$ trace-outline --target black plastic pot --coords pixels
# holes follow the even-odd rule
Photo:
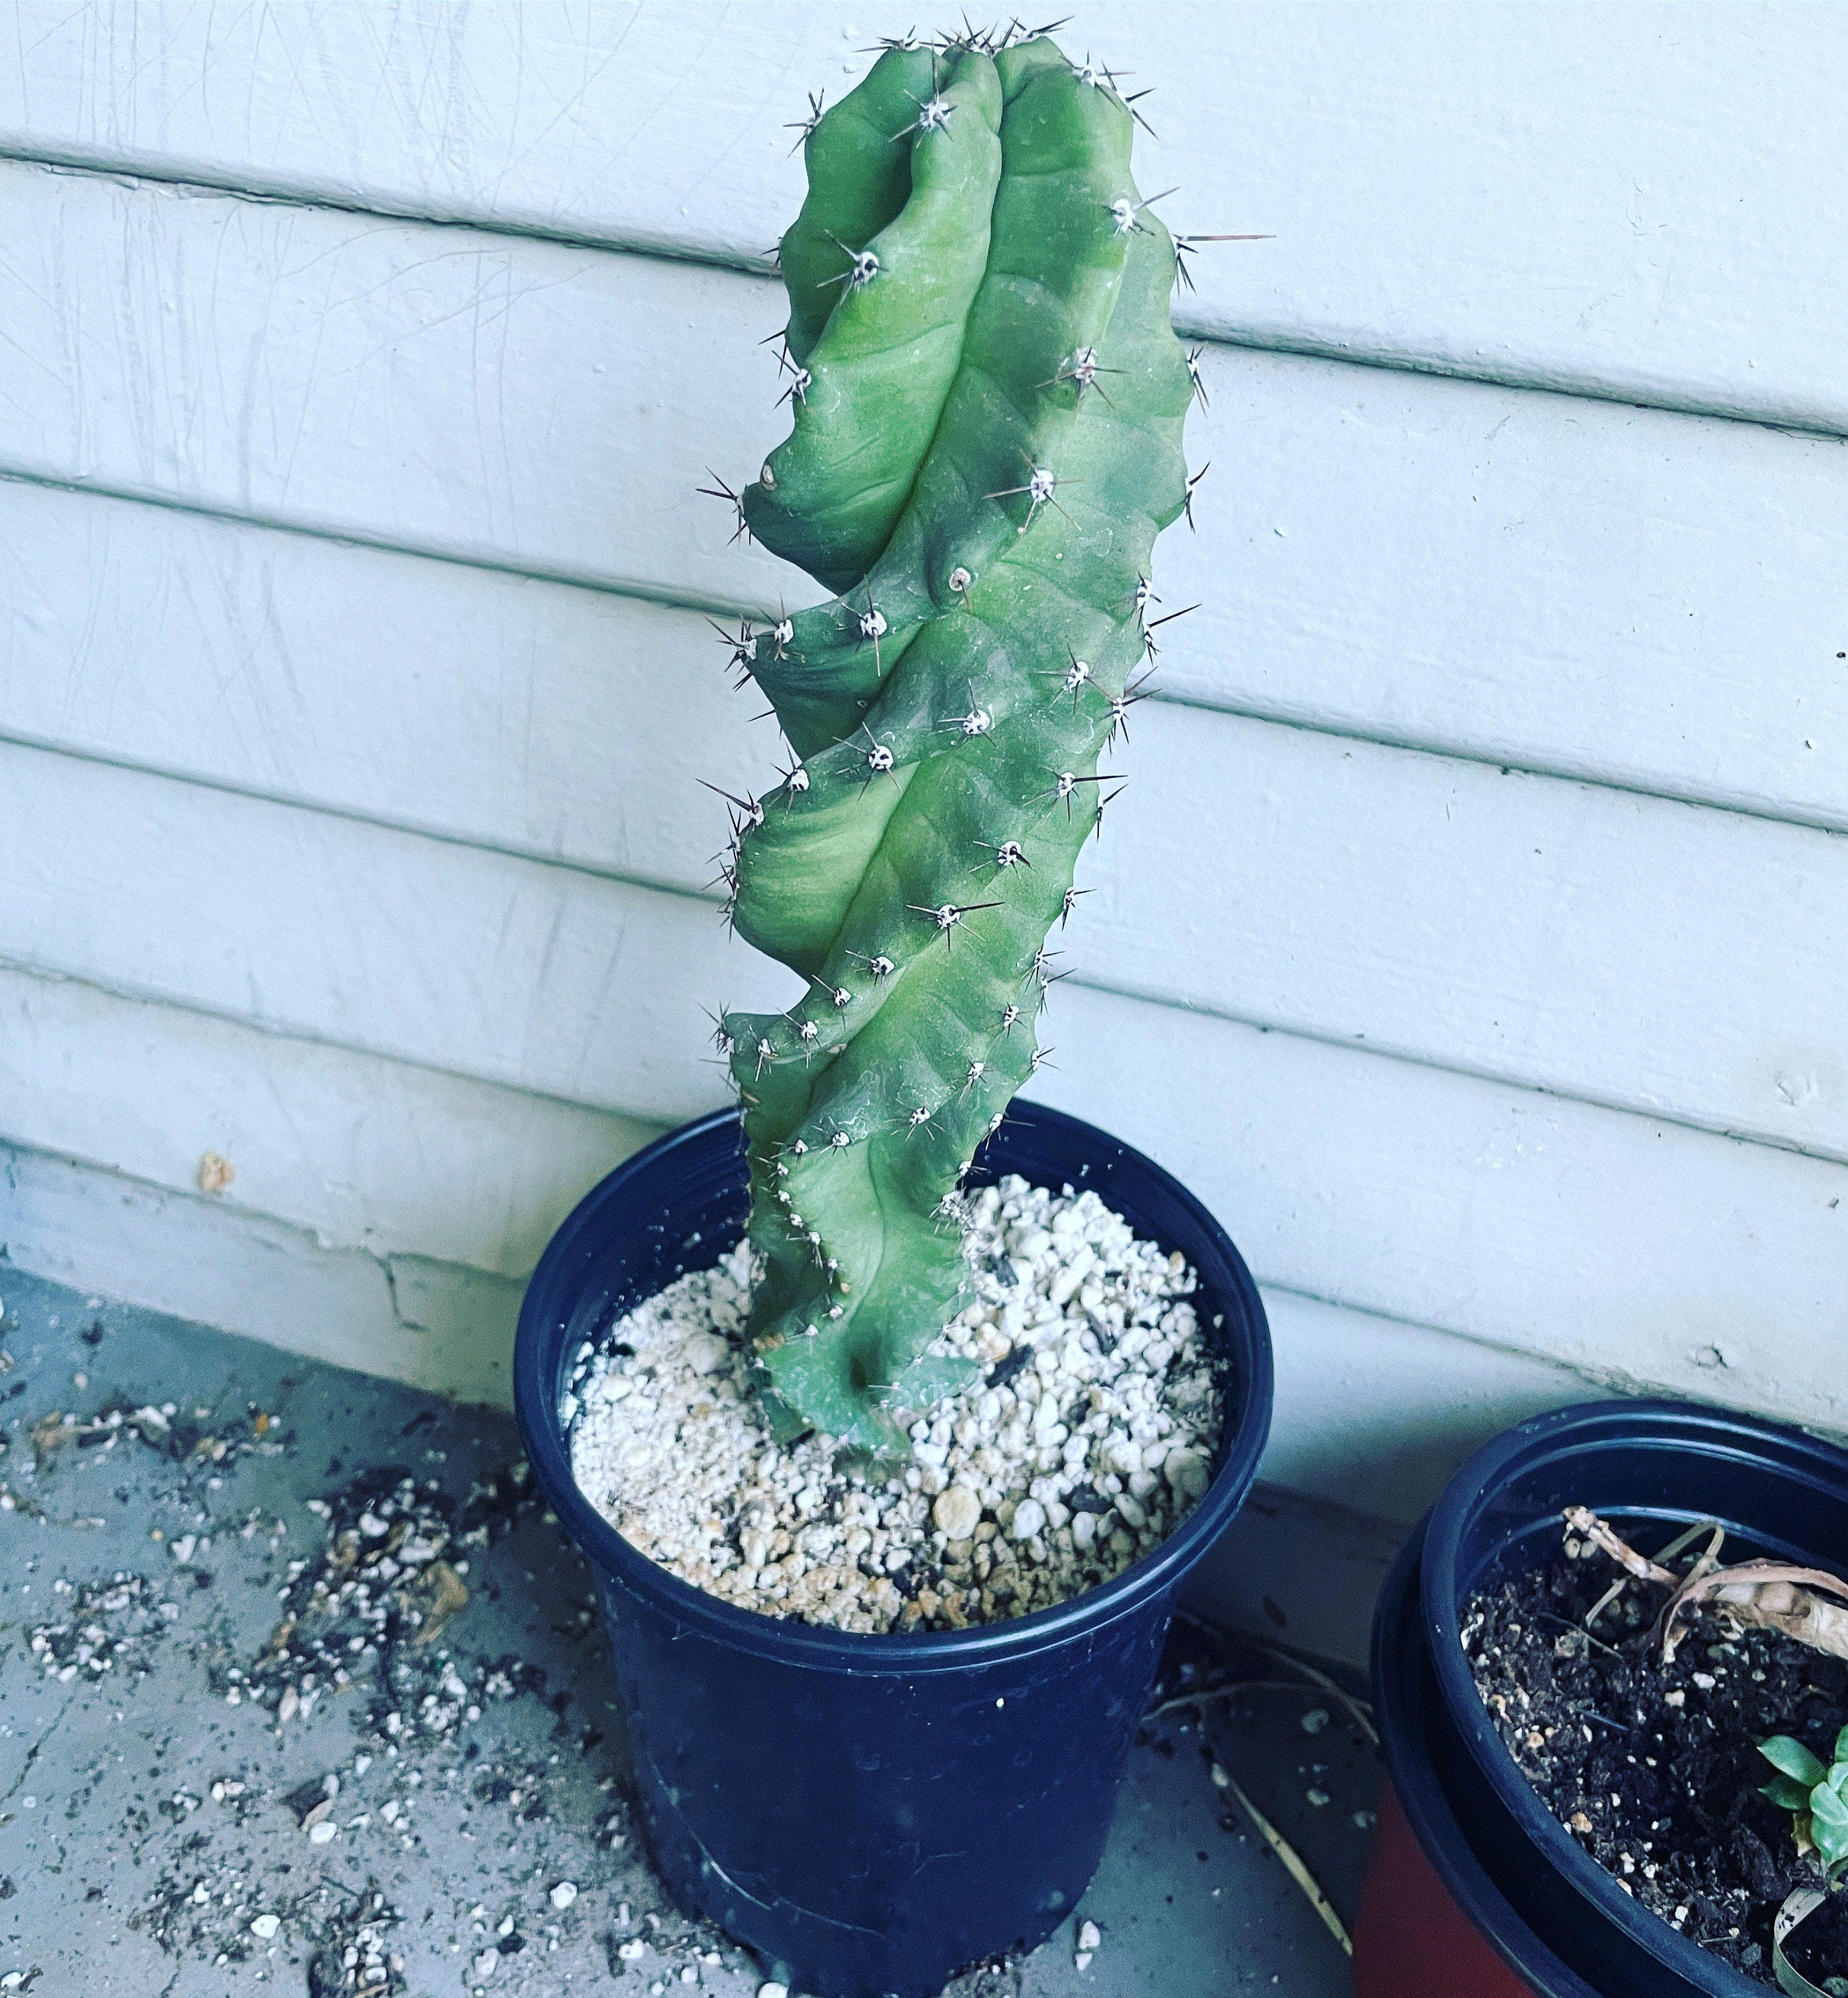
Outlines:
[[[573,1481],[558,1412],[566,1367],[580,1342],[688,1269],[707,1266],[742,1233],[747,1184],[736,1118],[717,1115],[672,1134],[627,1162],[585,1198],[545,1251],[524,1300],[514,1358],[516,1409],[536,1478],[596,1571],[612,1644],[634,1784],[655,1858],[676,1899],[793,1974],[795,1988],[823,1998],[927,1998],[965,1964],[1041,1941],[1069,1913],[1093,1874],[1179,1585],[1246,1496],[1269,1429],[1273,1381],[1268,1326],[1249,1272],[1214,1217],[1167,1173],[1093,1127],[1039,1106],[1017,1104],[978,1160],[979,1181],[1017,1172],[1038,1185],[1092,1187],[1145,1236],[1186,1256],[1201,1278],[1196,1303],[1228,1368],[1228,1415],[1213,1485],[1192,1515],[1156,1551],[1109,1583],[1056,1608],[1000,1625],[918,1636],[848,1633],[757,1615],[693,1589],[635,1550],[588,1504]]]
[[[1729,1558],[1760,1554],[1842,1571],[1848,1564],[1848,1454],[1803,1433],[1740,1415],[1671,1402],[1610,1402],[1569,1409],[1515,1427],[1466,1464],[1397,1564],[1376,1615],[1373,1668],[1393,1791],[1432,1874],[1457,1912],[1535,1998],[1763,1998],[1766,1986],[1746,1979],[1632,1900],[1559,1823],[1508,1754],[1476,1692],[1460,1643],[1460,1613],[1473,1592],[1546,1563],[1558,1547],[1566,1505],[1587,1505],[1646,1549],[1695,1521],[1714,1518],[1729,1526]],[[1361,1992],[1452,1990],[1443,1962],[1403,1960],[1425,1948],[1440,1951],[1449,1917],[1440,1909],[1411,1920],[1404,1906],[1408,1886],[1398,1896],[1390,1953],[1363,1933],[1356,1938]]]

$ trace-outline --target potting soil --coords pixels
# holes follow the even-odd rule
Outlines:
[[[1772,1922],[1794,1889],[1822,1883],[1818,1862],[1798,1853],[1792,1816],[1759,1793],[1773,1773],[1756,1744],[1776,1733],[1799,1738],[1826,1761],[1848,1715],[1848,1665],[1774,1632],[1743,1628],[1705,1611],[1696,1615],[1668,1664],[1653,1630],[1665,1591],[1633,1580],[1587,1631],[1584,1619],[1621,1572],[1600,1550],[1570,1535],[1549,1565],[1470,1601],[1462,1630],[1477,1687],[1518,1765],[1557,1817],[1592,1857],[1644,1906],[1750,1978],[1774,1987]],[[1848,1953],[1805,1971],[1819,1985],[1848,1972]],[[1835,1947],[1848,1940],[1848,1924],[1831,1928]]]

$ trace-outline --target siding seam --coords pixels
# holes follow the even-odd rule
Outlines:
[[[671,242],[647,236],[599,235],[497,218],[399,206],[338,200],[329,195],[143,166],[114,164],[72,150],[0,144],[0,163],[41,167],[50,171],[126,184],[140,182],[239,199],[257,204],[299,208],[554,244],[565,247],[696,265],[771,282],[775,273],[769,259],[733,250]],[[1391,372],[1408,373],[1748,425],[1798,436],[1848,438],[1848,427],[1820,420],[1783,419],[1691,396],[1678,397],[1589,375],[1542,380],[1512,371],[1468,368],[1448,358],[1366,352],[1306,332],[1294,338],[1237,332],[1183,312],[1175,316],[1176,330],[1186,337],[1241,351],[1280,354]]]
[[[246,1225],[285,1230],[325,1254],[353,1256],[374,1264],[383,1275],[395,1319],[406,1333],[427,1337],[429,1329],[405,1318],[398,1301],[396,1263],[423,1263],[503,1286],[516,1286],[526,1281],[468,1263],[410,1250],[381,1251],[357,1243],[329,1242],[317,1230],[293,1219],[248,1205],[227,1205],[187,1188],[171,1187],[77,1153],[22,1142],[0,1134],[0,1184],[12,1183],[17,1160],[36,1159],[72,1172],[90,1174],[161,1201],[177,1200],[211,1212],[229,1227]],[[1668,1395],[1679,1401],[1700,1400],[1705,1406],[1731,1407],[1715,1397],[1694,1397],[1684,1388],[1659,1383],[1618,1370],[1588,1367],[1542,1350],[1390,1314],[1341,1298],[1259,1278],[1261,1290],[1445,1339],[1501,1357],[1544,1366],[1587,1385],[1626,1396]],[[1839,1442],[1843,1434],[1820,1424],[1800,1424],[1808,1433]],[[6,1244],[0,1231],[0,1251]]]
[[[1696,1395],[1684,1385],[1658,1382],[1615,1367],[1601,1367],[1567,1360],[1546,1351],[1380,1311],[1344,1298],[1259,1278],[1259,1289],[1452,1340],[1510,1358],[1542,1364],[1629,1398],[1661,1397],[1735,1412],[1742,1404],[1715,1395]],[[1822,1424],[1781,1418],[1809,1434],[1848,1444],[1848,1433]]]
[[[225,1204],[223,1198],[147,1179],[109,1163],[12,1139],[0,1132],[0,1184],[14,1183],[16,1160],[36,1159],[71,1172],[92,1175],[162,1201],[181,1201],[221,1219],[228,1225],[250,1225],[281,1229],[301,1239],[301,1250],[363,1259],[379,1270],[397,1327],[407,1334],[427,1338],[429,1329],[406,1317],[399,1301],[395,1263],[420,1263],[459,1272],[466,1277],[506,1287],[524,1284],[527,1277],[513,1277],[475,1264],[411,1250],[378,1250],[357,1243],[331,1240],[311,1225],[247,1203]],[[0,1221],[0,1253],[6,1248],[3,1222]]]
[[[583,1115],[620,1118],[664,1132],[674,1126],[658,1112],[641,1111],[565,1097],[531,1084],[516,1083],[331,1036],[300,1025],[283,1024],[122,981],[103,979],[20,958],[0,949],[0,970],[44,983],[74,986],[116,1001],[188,1015],[264,1036],[408,1070],[470,1087],[530,1099]]]
[[[1848,1151],[1786,1139],[1680,1111],[1551,1084],[1466,1063],[1439,1059],[1398,1046],[1163,995],[1073,972],[1069,981],[1079,989],[1396,1063],[1426,1072],[1454,1077],[1729,1142],[1803,1158],[1827,1166],[1848,1167]],[[634,1105],[563,1097],[529,1085],[411,1056],[360,1041],[344,1041],[291,1023],[236,1012],[151,988],[98,979],[55,964],[18,958],[0,950],[0,968],[85,985],[113,996],[250,1027],[282,1039],[299,1040],[589,1111],[661,1124],[661,1111]],[[597,873],[554,859],[473,842],[344,812],[268,798],[257,792],[224,793],[282,807],[600,880],[717,911],[719,901],[702,891],[618,874]],[[161,779],[212,791],[223,788],[182,776]],[[78,762],[99,760],[50,750]]]
[[[705,616],[773,622],[780,612],[756,602],[675,590],[643,582],[618,582],[567,569],[527,566],[350,531],[316,527],[257,512],[240,512],[140,488],[57,477],[0,462],[0,482],[142,506],[183,516],[474,570]],[[1246,702],[1223,702],[1152,686],[1147,697],[1163,703],[1462,763],[1836,835],[1848,835],[1848,815],[1768,808],[1745,800],[1655,786],[1587,765],[1550,764],[1423,737],[1373,733],[1357,725],[1310,719],[1299,712]],[[6,732],[0,721],[0,740],[127,769],[137,769],[238,794],[293,804],[300,800],[187,775],[169,769],[77,750],[50,739]],[[302,807],[368,823],[399,826],[401,822],[309,803]],[[516,849],[483,848],[533,858]]]

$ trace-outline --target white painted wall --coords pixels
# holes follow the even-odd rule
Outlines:
[[[1847,268],[1819,240],[1818,191],[1842,179],[1848,16],[1810,6],[1208,6],[1097,0],[1067,38],[1159,86],[1145,185],[1178,183],[1177,226],[1274,230],[1276,240],[1208,253],[1179,316],[1205,340],[1199,535],[1163,543],[1159,586],[1206,609],[1175,627],[1127,752],[1135,783],[1090,869],[1044,1095],[1110,1125],[1179,1170],[1225,1219],[1266,1287],[1280,1353],[1273,1486],[1404,1521],[1474,1440],[1528,1411],[1607,1388],[1663,1387],[1848,1429],[1848,623]],[[495,1398],[520,1279],[576,1195],[654,1131],[719,1101],[700,1006],[776,994],[784,975],[725,939],[702,888],[723,818],[696,778],[760,787],[775,743],[729,693],[705,618],[807,592],[693,492],[709,466],[748,471],[779,434],[763,253],[800,198],[785,123],[910,17],[886,5],[32,5],[0,15],[0,1239],[14,1261],[331,1357]],[[237,1168],[221,1195],[197,1190],[206,1149]]]

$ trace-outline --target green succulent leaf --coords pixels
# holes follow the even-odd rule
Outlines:
[[[1806,1791],[1824,1782],[1829,1773],[1827,1765],[1802,1744],[1788,1736],[1774,1736],[1757,1744],[1759,1753],[1781,1772],[1803,1785]]]
[[[1848,1861],[1848,1801],[1832,1783],[1824,1782],[1813,1789],[1809,1801],[1812,1838],[1830,1873]]]
[[[1035,1025],[1054,971],[1047,933],[1069,914],[1075,865],[1115,781],[1099,762],[1136,696],[1153,540],[1187,503],[1182,431],[1194,382],[1169,317],[1176,251],[1131,178],[1131,116],[1115,89],[1041,36],[1008,47],[891,48],[807,138],[808,199],[782,244],[793,430],[741,501],[751,530],[837,595],[741,642],[740,662],[769,698],[799,762],[775,792],[741,807],[731,870],[737,932],[808,980],[807,994],[783,1015],[727,1015],[721,1029],[744,1104],[751,1177],[751,1239],[763,1262],[751,1327],[779,1426],[810,1426],[878,1457],[907,1447],[898,1421],[961,1384],[925,1353],[959,1302],[965,1277],[956,1192],[977,1149],[1041,1059]]]
[[[1794,1813],[1794,1827],[1800,1841],[1812,1843],[1832,1882],[1848,1874],[1848,1727],[1837,1737],[1832,1766],[1826,1765],[1805,1745],[1787,1736],[1772,1737],[1758,1744],[1760,1752],[1781,1772],[1760,1792],[1775,1804]]]

